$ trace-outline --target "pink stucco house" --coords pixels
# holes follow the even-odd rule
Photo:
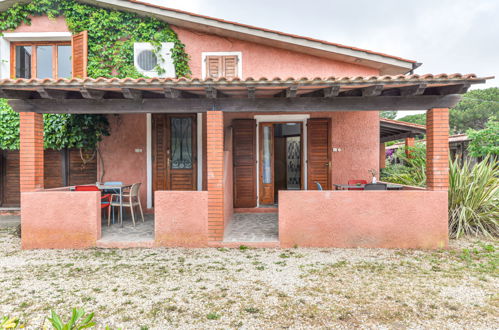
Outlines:
[[[21,188],[22,248],[84,248],[96,246],[138,246],[197,247],[250,245],[260,247],[343,247],[444,248],[448,242],[447,218],[448,156],[448,108],[454,106],[471,84],[482,83],[487,79],[470,74],[417,75],[412,72],[420,65],[415,61],[372,51],[256,27],[135,1],[115,0],[84,0],[86,4],[152,17],[169,23],[185,47],[192,73],[191,78],[168,77],[130,78],[85,78],[87,39],[85,33],[73,35],[62,16],[52,20],[42,16],[33,17],[30,25],[23,24],[0,39],[0,55],[5,61],[0,64],[0,93],[21,116]],[[43,189],[43,113],[77,113],[108,114],[112,133],[98,145],[105,165],[98,161],[98,177],[104,174],[103,181],[141,182],[142,209],[154,216],[154,237],[144,242],[101,242],[102,227],[99,192],[73,192],[69,187]],[[334,189],[352,179],[371,181],[370,169],[379,172],[380,139],[379,110],[420,110],[427,109],[427,189],[405,187],[401,190],[364,191]],[[72,79],[36,76],[20,77],[15,50],[4,52],[20,41],[30,43],[66,44],[72,47]],[[275,240],[227,241],[226,234],[239,214],[246,214],[246,222],[263,214],[272,214],[278,233]],[[5,10],[13,1],[5,1],[0,10]]]

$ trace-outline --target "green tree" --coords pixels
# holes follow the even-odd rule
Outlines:
[[[426,125],[426,115],[427,114],[424,113],[420,114],[408,115],[398,119],[400,121],[402,121],[417,124],[422,125]]]
[[[485,125],[485,129],[479,130],[470,129],[466,132],[468,136],[471,140],[468,147],[471,156],[476,157],[484,157],[488,155],[499,155],[499,121],[495,117],[491,117]]]
[[[462,99],[450,112],[450,126],[452,134],[463,133],[470,129],[478,130],[483,129],[490,118],[493,117],[499,118],[499,88],[494,87],[492,88],[472,90],[463,95]]]
[[[397,115],[397,111],[381,111],[380,113],[380,117],[382,118],[391,119],[395,119]]]

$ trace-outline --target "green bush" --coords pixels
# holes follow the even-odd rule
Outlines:
[[[405,148],[398,148],[392,156],[400,163],[388,164],[385,168],[381,170],[381,175],[380,177],[382,181],[406,185],[424,187],[426,183],[426,146],[422,143],[416,143],[415,146],[408,149],[410,153],[410,157],[408,157],[405,151]]]
[[[450,162],[449,185],[449,230],[451,237],[459,238],[464,235],[476,235],[497,236],[499,233],[499,163],[493,158],[488,157],[483,161],[474,165],[467,160],[461,162],[457,160]]]
[[[483,161],[475,164],[466,159],[458,159],[449,162],[449,199],[448,203],[449,223],[449,232],[451,237],[458,238],[464,235],[476,235],[497,236],[499,232],[499,167],[497,159],[492,156],[487,156]],[[426,162],[425,145],[417,144],[411,151],[411,157],[406,156],[404,148],[399,148],[394,155],[402,163],[394,164],[389,164],[382,171],[381,179],[384,181],[408,185],[425,187],[426,183],[426,176],[425,172]]]

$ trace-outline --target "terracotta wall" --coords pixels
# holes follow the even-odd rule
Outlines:
[[[208,191],[156,191],[155,196],[155,245],[169,247],[203,247],[207,246],[208,240]]]
[[[243,78],[251,77],[255,78],[266,77],[270,78],[279,77],[284,78],[293,77],[297,78],[306,77],[348,76],[363,75],[376,75],[380,72],[375,69],[353,64],[337,61],[327,59],[254,43],[231,38],[222,37],[195,31],[187,30],[183,28],[172,26],[179,38],[186,46],[186,51],[190,56],[190,60],[189,64],[192,72],[193,77],[202,77],[202,52],[242,52],[242,62]]]
[[[379,248],[412,248],[433,249],[446,248],[448,243],[447,204],[447,192],[442,191],[286,191],[280,191],[279,196],[279,236],[281,248],[289,248],[294,246],[307,247],[328,247],[351,248],[356,247]]]
[[[142,182],[140,193],[141,202],[144,209],[146,206],[147,187],[146,146],[146,133],[147,131],[145,114],[125,114],[123,115],[108,115],[108,119],[110,123],[110,131],[111,135],[104,138],[100,145],[100,154],[103,160],[104,167],[100,161],[98,163],[98,179],[99,181],[103,172],[105,172],[101,182],[112,181],[121,181],[127,184]],[[136,152],[136,149],[141,149],[141,152]]]
[[[30,16],[31,20],[31,25],[23,23],[11,32],[69,32],[66,22],[64,17],[59,17],[51,19],[46,16]]]
[[[93,247],[101,236],[101,219],[100,192],[42,191],[38,192],[22,192],[21,197],[21,202],[23,206],[21,210],[22,244],[22,249],[79,249]]]

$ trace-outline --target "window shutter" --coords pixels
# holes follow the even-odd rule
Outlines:
[[[88,34],[87,30],[72,36],[72,74],[74,78],[87,78],[87,67],[88,45]]]
[[[220,77],[223,76],[222,63],[222,57],[220,56],[207,56],[206,59],[207,74],[206,77],[209,78],[213,78],[215,79]]]
[[[237,72],[238,64],[238,57],[236,56],[224,56],[223,58],[224,70],[224,75],[222,75],[226,78],[234,78],[238,77],[238,70]]]

